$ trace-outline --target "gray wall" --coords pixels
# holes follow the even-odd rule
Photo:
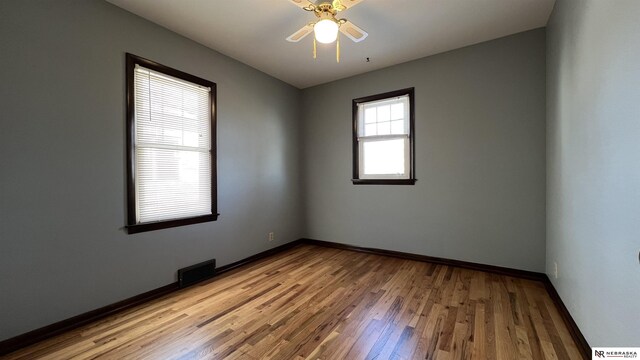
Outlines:
[[[591,346],[640,346],[640,266],[637,261],[640,243],[640,2],[636,0],[601,1],[597,0],[558,0],[548,26],[547,76],[547,119],[548,123],[547,172],[547,273]],[[554,279],[554,263],[558,264],[558,278]]]
[[[302,236],[302,209],[300,200],[299,155],[300,91],[260,72],[102,1],[75,0],[33,1],[0,1],[0,275],[0,340],[174,282],[176,269],[213,257],[224,265]],[[127,236],[122,229],[125,222],[124,109],[125,51],[136,54],[216,82],[218,86],[219,221]],[[268,243],[268,231],[275,231],[276,241]]]
[[[303,103],[304,174],[307,237],[356,245],[408,252],[536,271],[544,271],[545,251],[545,29],[537,29],[304,90]],[[416,174],[418,181],[415,186],[352,186],[351,99],[408,87],[415,87],[416,105]]]

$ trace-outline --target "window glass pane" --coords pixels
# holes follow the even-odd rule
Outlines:
[[[377,121],[380,122],[385,122],[390,120],[390,106],[388,105],[385,105],[377,107]]]
[[[404,149],[405,139],[392,139],[394,140],[374,141],[367,141],[363,143],[363,149],[364,171],[365,175],[390,174],[395,174],[399,175],[405,173]]]
[[[138,221],[144,222],[211,214],[211,157],[209,152],[202,152],[149,148],[138,148],[136,152],[136,172],[139,214]]]
[[[365,111],[365,122],[366,124],[371,123],[375,123],[376,121],[376,108],[374,107],[372,108],[367,108]]]
[[[377,132],[378,135],[389,135],[391,130],[390,129],[390,122],[387,121],[387,122],[378,123]]]
[[[366,124],[365,127],[365,131],[364,136],[373,136],[377,134],[376,129],[377,127],[375,123],[373,124]]]
[[[404,103],[399,103],[391,105],[391,120],[396,120],[405,118],[404,117]]]
[[[391,122],[391,133],[394,134],[404,134],[405,132],[405,124],[404,120],[397,120]]]
[[[137,68],[135,74],[135,92],[136,144],[180,146],[190,146],[205,149],[210,149],[210,117],[209,94],[208,90],[194,86],[186,82],[173,79],[143,68]],[[197,138],[192,135],[197,133]]]
[[[185,131],[183,133],[183,145],[186,146],[196,147],[200,144],[199,143],[201,137],[201,134],[195,132]]]

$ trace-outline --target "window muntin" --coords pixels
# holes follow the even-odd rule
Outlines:
[[[412,108],[413,89],[407,89],[354,100],[354,183],[380,183],[373,180],[391,180],[384,183],[392,184],[394,180],[399,180],[398,184],[413,181],[412,162],[413,134]]]
[[[215,84],[207,81],[132,55],[128,54],[128,166],[129,179],[128,204],[128,229],[130,233],[216,220],[214,135],[215,131]]]

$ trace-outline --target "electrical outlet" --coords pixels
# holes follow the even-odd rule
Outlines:
[[[557,262],[554,262],[554,278],[557,279],[558,277],[558,267]]]
[[[273,241],[275,237],[274,232],[269,232],[268,235],[268,241]]]

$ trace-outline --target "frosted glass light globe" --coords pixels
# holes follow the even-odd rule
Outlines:
[[[323,19],[316,23],[314,27],[315,38],[318,42],[327,44],[336,41],[338,33],[339,28],[338,24],[334,21],[327,19]]]

